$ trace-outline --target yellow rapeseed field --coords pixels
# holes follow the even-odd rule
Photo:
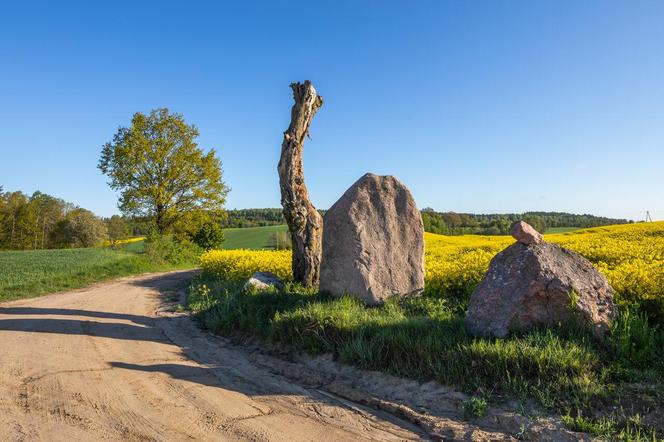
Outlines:
[[[117,245],[123,245],[130,244],[145,240],[145,237],[133,237],[131,238],[130,238],[119,240],[114,243]],[[107,247],[113,245],[112,241],[106,240],[102,243],[102,247]]]
[[[207,273],[226,279],[235,279],[248,278],[253,273],[257,271],[265,271],[274,273],[283,279],[288,280],[292,278],[291,269],[291,254],[290,250],[259,250],[238,249],[234,250],[212,250],[204,253],[200,258],[201,266]]]
[[[664,222],[654,222],[612,226],[594,228],[565,233],[546,235],[546,239],[578,252],[587,258],[602,272],[606,275],[616,292],[618,303],[627,303],[638,300],[664,304]],[[477,235],[447,236],[425,233],[426,290],[430,293],[453,294],[468,294],[480,280],[487,269],[491,258],[514,241],[510,236],[481,236]],[[285,279],[291,279],[291,251],[247,250],[213,250],[201,255],[201,265],[206,272],[226,279],[247,278],[255,271],[270,271]]]

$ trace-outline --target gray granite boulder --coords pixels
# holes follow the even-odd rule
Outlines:
[[[274,274],[270,272],[255,272],[247,281],[244,286],[245,290],[252,288],[260,290],[268,289],[271,285],[278,289],[282,289],[284,286],[283,281],[279,277]]]
[[[408,295],[421,291],[424,286],[424,233],[421,215],[409,190],[394,176],[379,176],[368,173],[351,186],[344,194],[325,214],[323,226],[323,248],[321,265],[320,290],[338,296],[347,293],[359,298],[369,305],[379,304],[388,297],[394,295]]]
[[[486,274],[472,295],[466,317],[466,326],[472,334],[505,337],[512,330],[526,330],[540,326],[554,325],[572,320],[580,320],[593,328],[597,334],[604,334],[609,328],[614,313],[613,290],[604,275],[594,268],[588,260],[575,252],[540,239],[529,244],[518,242],[497,254],[492,260]],[[521,241],[523,231],[535,230],[526,223],[527,228],[516,231],[514,237]],[[528,241],[539,239],[530,231]]]

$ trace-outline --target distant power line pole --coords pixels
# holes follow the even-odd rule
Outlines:
[[[646,211],[646,216],[645,221],[648,222],[652,222],[652,219],[650,214],[649,211]]]

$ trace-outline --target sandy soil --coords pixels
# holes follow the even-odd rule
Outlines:
[[[166,295],[187,283],[191,276],[185,272],[157,276],[124,279],[83,290],[2,304],[0,310],[0,440],[239,440],[309,440],[416,439],[423,436],[417,427],[385,414],[346,405],[328,396],[288,382],[233,355],[226,359],[224,353],[209,348],[215,340],[195,327],[172,327],[175,318],[158,314]]]
[[[0,440],[34,441],[119,440],[145,441],[214,440],[416,440],[436,438],[476,440],[511,439],[515,425],[523,425],[508,415],[509,425],[495,418],[470,425],[459,418],[459,402],[464,399],[458,393],[376,374],[370,375],[320,358],[288,362],[268,356],[254,348],[237,346],[201,330],[186,314],[170,313],[168,306],[178,301],[193,274],[186,272],[171,273],[127,278],[75,291],[0,304]],[[404,406],[416,397],[429,403]]]

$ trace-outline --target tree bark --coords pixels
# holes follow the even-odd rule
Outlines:
[[[155,222],[157,227],[157,230],[161,236],[164,234],[166,229],[165,224],[164,213],[164,209],[162,205],[158,204],[156,206],[156,218]]]
[[[323,221],[321,216],[311,202],[308,193],[304,180],[302,155],[305,136],[308,136],[309,126],[315,114],[323,104],[323,99],[316,92],[311,82],[307,80],[304,84],[294,83],[290,85],[293,92],[294,102],[291,112],[291,122],[284,134],[280,160],[278,166],[283,212],[291,234],[292,246],[292,268],[294,281],[302,283],[305,287],[317,287],[319,282],[322,247],[322,237]]]

